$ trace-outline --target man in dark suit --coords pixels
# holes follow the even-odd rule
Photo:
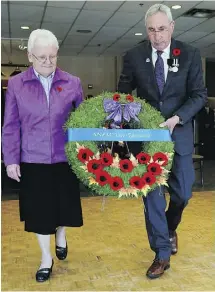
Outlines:
[[[147,12],[145,18],[146,28],[149,40],[129,51],[124,57],[124,63],[118,86],[118,91],[124,93],[131,93],[135,88],[137,91],[137,96],[142,98],[162,113],[166,121],[159,127],[168,127],[172,135],[172,138],[175,143],[175,152],[172,169],[168,182],[168,190],[170,194],[170,203],[167,211],[165,212],[166,206],[166,202],[165,198],[158,189],[149,193],[147,197],[143,199],[145,207],[145,217],[146,225],[150,246],[155,253],[155,258],[152,264],[147,271],[146,275],[152,279],[160,277],[170,266],[170,255],[177,253],[177,238],[176,229],[181,220],[182,213],[192,194],[192,187],[194,180],[194,171],[192,159],[193,145],[193,136],[192,119],[205,104],[207,96],[203,81],[201,57],[197,49],[179,41],[172,39],[172,35],[174,28],[171,11],[167,6],[160,4],[154,4]]]
[[[213,109],[209,107],[209,103],[207,101],[207,103],[203,109],[198,114],[196,119],[198,123],[198,127],[199,139],[203,144],[199,149],[199,154],[203,155],[205,159],[211,159],[215,158],[215,152],[214,154],[215,144],[215,114]]]

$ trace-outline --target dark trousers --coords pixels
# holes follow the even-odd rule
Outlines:
[[[159,259],[168,259],[171,254],[171,248],[169,238],[170,235],[175,231],[181,220],[182,213],[192,195],[192,185],[193,185],[195,176],[192,158],[192,154],[183,156],[181,156],[176,153],[173,160],[173,164],[168,182],[168,189],[170,196],[170,201],[167,212],[166,209],[166,202],[164,194],[164,187],[158,188],[148,194],[147,197],[143,197],[145,218],[148,237],[151,248]]]

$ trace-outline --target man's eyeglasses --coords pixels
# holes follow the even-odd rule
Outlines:
[[[37,60],[39,61],[37,62],[44,63],[49,59],[49,60],[51,63],[55,63],[58,57],[56,54],[56,56],[52,56],[48,57],[44,56],[38,57],[33,54],[32,54],[36,59]]]

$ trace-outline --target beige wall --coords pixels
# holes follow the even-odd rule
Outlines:
[[[78,76],[81,80],[85,95],[89,94],[96,95],[104,91],[115,91],[116,84],[115,61],[115,57],[60,57],[59,62],[59,66],[64,70],[74,75]],[[93,84],[93,89],[88,89],[88,84]]]
[[[205,84],[206,72],[206,59],[204,58],[202,58],[202,64],[203,74],[204,82]]]

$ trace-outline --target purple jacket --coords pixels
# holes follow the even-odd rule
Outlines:
[[[42,85],[34,73],[33,69],[31,66],[28,70],[9,79],[6,99],[4,123],[2,137],[2,141],[4,161],[5,165],[16,164],[20,164],[20,162],[35,163],[42,163],[49,164],[67,161],[64,148],[67,137],[63,129],[63,126],[67,119],[73,107],[78,107],[83,100],[83,93],[81,83],[79,78],[71,75],[57,68],[55,73],[50,91],[50,105],[48,106],[46,95]]]

